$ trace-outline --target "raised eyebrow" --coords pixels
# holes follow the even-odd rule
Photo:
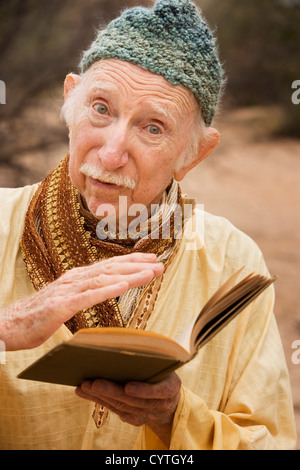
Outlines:
[[[150,114],[154,113],[153,114],[154,117],[159,120],[160,118],[165,119],[168,121],[171,121],[175,126],[176,120],[174,114],[175,113],[166,106],[162,106],[156,103],[152,103],[147,106],[145,103],[145,107],[144,109]]]
[[[90,96],[99,93],[104,92],[115,91],[115,88],[110,85],[106,83],[102,83],[104,84],[94,86],[89,89],[88,93]]]
[[[164,107],[155,103],[152,103],[150,107],[155,113],[161,115],[166,118],[169,119],[174,119],[173,113],[167,108],[169,107]]]

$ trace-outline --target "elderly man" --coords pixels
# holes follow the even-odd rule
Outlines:
[[[175,203],[182,207],[186,201],[181,194],[178,183],[188,171],[209,155],[219,142],[219,132],[211,126],[222,83],[222,72],[211,33],[194,4],[187,0],[160,0],[151,8],[134,8],[126,11],[103,30],[82,58],[80,75],[70,74],[66,77],[63,113],[69,128],[70,152],[40,185],[1,191],[1,298],[0,338],[6,346],[6,364],[1,365],[0,448],[7,449],[288,449],[296,445],[289,381],[284,357],[273,314],[273,291],[271,287],[203,348],[194,360],[156,384],[130,382],[123,385],[100,379],[85,382],[75,391],[69,387],[16,379],[17,374],[56,344],[67,339],[80,328],[115,326],[150,329],[174,338],[182,331],[220,284],[243,265],[251,272],[267,273],[261,253],[252,241],[224,219],[207,214],[197,218],[195,212],[184,218],[180,237],[170,207]],[[155,217],[161,219],[156,236],[132,237],[128,228],[133,219],[131,208],[140,204],[147,212],[146,228]],[[103,240],[96,230],[108,211],[116,217],[115,232]],[[195,244],[191,250],[187,245],[192,230]],[[162,237],[165,223],[170,227],[170,236]],[[120,208],[125,199],[127,212]]]

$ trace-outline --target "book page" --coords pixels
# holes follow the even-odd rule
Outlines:
[[[128,328],[114,327],[107,327],[103,328],[82,329],[78,331],[70,341],[74,344],[88,346],[101,347],[134,352],[141,352],[147,354],[156,354],[171,357],[183,361],[187,360],[190,354],[179,344],[173,340],[165,336],[151,331]]]
[[[190,353],[191,353],[191,336],[194,326],[195,323],[198,317],[196,317],[180,335],[177,339],[176,341],[186,350]]]
[[[240,312],[278,278],[276,276],[269,278],[259,275],[255,275],[244,284],[243,282],[237,286],[237,292],[229,292],[228,298],[221,299],[207,314],[202,326],[200,326],[200,321],[193,331],[192,336],[196,349],[201,346],[210,339]]]
[[[221,285],[213,295],[206,303],[200,312],[180,335],[176,340],[183,348],[192,353],[194,346],[194,341],[192,337],[192,332],[196,323],[205,313],[208,310],[215,304],[224,297],[225,293],[229,291],[235,284],[237,278],[241,272],[244,268],[244,266],[241,268],[228,279],[225,283]]]

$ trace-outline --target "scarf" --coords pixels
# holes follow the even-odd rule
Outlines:
[[[21,244],[22,254],[28,274],[35,289],[39,290],[53,281],[72,268],[88,265],[114,256],[137,252],[156,253],[158,261],[163,261],[166,269],[177,249],[180,239],[177,234],[182,231],[182,224],[174,225],[174,205],[181,204],[181,195],[179,185],[174,180],[168,187],[158,211],[140,229],[140,235],[137,241],[128,236],[126,240],[120,238],[100,240],[96,235],[97,220],[84,208],[78,191],[69,178],[69,154],[60,163],[40,184],[29,206],[25,219],[25,224]],[[122,327],[145,328],[148,319],[154,307],[163,276],[154,279],[146,286],[130,289],[118,299],[110,299],[77,313],[65,324],[73,334],[81,328],[100,327]],[[98,428],[107,418],[107,409],[97,405],[93,416]],[[155,237],[147,235],[150,223],[156,221],[157,232]],[[170,228],[170,236],[166,239],[163,235],[166,223]]]

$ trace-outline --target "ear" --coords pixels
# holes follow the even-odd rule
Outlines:
[[[220,138],[220,134],[215,128],[209,127],[207,131],[210,137],[204,140],[206,142],[200,142],[198,149],[198,152],[195,158],[187,165],[174,172],[174,177],[176,181],[181,181],[188,172],[202,161],[209,156],[219,143]]]
[[[64,82],[64,99],[66,100],[70,91],[74,89],[80,82],[81,81],[81,77],[78,75],[71,73],[67,75]]]

